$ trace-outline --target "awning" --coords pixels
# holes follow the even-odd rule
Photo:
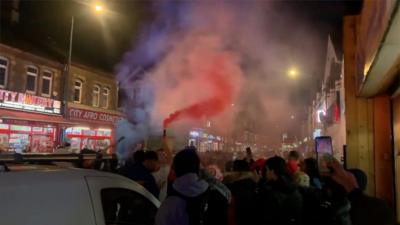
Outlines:
[[[380,46],[373,62],[367,74],[363,85],[360,91],[360,95],[366,97],[371,97],[378,94],[385,92],[389,87],[394,80],[399,74],[400,68],[400,8],[399,4],[395,4],[395,7],[393,11],[392,18],[386,31],[385,37]]]
[[[53,115],[43,114],[13,110],[4,109],[0,109],[0,119],[5,120],[18,120],[29,121],[45,123],[67,124],[74,125],[78,125],[79,123],[69,121],[64,118],[60,115]]]

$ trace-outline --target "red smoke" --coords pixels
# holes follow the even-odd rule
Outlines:
[[[164,128],[167,128],[172,122],[186,118],[193,119],[201,119],[204,117],[212,117],[217,115],[222,112],[228,107],[229,107],[233,100],[233,94],[234,90],[232,85],[226,73],[224,63],[221,63],[222,60],[217,60],[214,65],[209,72],[205,75],[207,83],[208,81],[212,89],[206,91],[213,93],[213,96],[192,105],[188,106],[173,113],[169,115],[169,117],[164,120]],[[203,91],[201,90],[192,90],[195,91]]]

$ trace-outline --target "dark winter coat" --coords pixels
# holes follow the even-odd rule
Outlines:
[[[225,181],[224,182],[230,190],[235,201],[235,211],[236,223],[239,225],[246,225],[255,223],[255,219],[257,215],[255,214],[256,210],[256,203],[255,205],[256,198],[256,194],[257,184],[255,174],[251,172],[234,172],[225,177]]]
[[[303,201],[303,210],[302,221],[304,225],[351,225],[350,215],[350,211],[351,205],[349,201],[345,195],[332,198],[329,193],[324,190],[319,189],[311,187],[299,187],[298,189],[302,195]]]
[[[352,225],[395,225],[395,219],[393,211],[387,206],[383,200],[365,195],[361,190],[356,189],[348,195],[348,197],[351,203],[351,207],[350,214],[352,222]]]
[[[144,187],[157,198],[159,197],[159,189],[155,179],[151,172],[146,169],[141,163],[129,163],[120,169],[120,174],[129,178],[137,182],[143,186]]]
[[[257,197],[258,224],[267,225],[294,225],[301,224],[302,218],[302,214],[303,202],[302,197],[295,185],[289,183],[282,180],[270,182],[265,182],[261,181],[259,185]]]

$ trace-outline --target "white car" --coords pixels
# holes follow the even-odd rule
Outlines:
[[[0,224],[5,225],[150,225],[154,224],[154,218],[160,203],[154,196],[137,183],[119,175],[91,170],[75,169],[37,169],[15,171],[11,167],[11,172],[0,173]]]

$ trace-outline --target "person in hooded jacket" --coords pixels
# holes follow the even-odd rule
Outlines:
[[[260,180],[259,184],[257,200],[258,220],[258,224],[269,225],[294,225],[301,224],[302,220],[302,210],[303,204],[302,197],[292,179],[287,169],[286,161],[282,157],[275,156],[267,160],[263,169],[263,179]]]
[[[167,197],[161,205],[157,213],[155,220],[155,225],[198,225],[219,224],[223,225],[227,223],[227,212],[228,200],[221,195],[219,191],[211,189],[209,183],[199,176],[200,170],[200,160],[195,150],[191,149],[185,149],[176,154],[173,161],[173,170],[176,177],[172,184]],[[221,208],[221,202],[223,206]]]

